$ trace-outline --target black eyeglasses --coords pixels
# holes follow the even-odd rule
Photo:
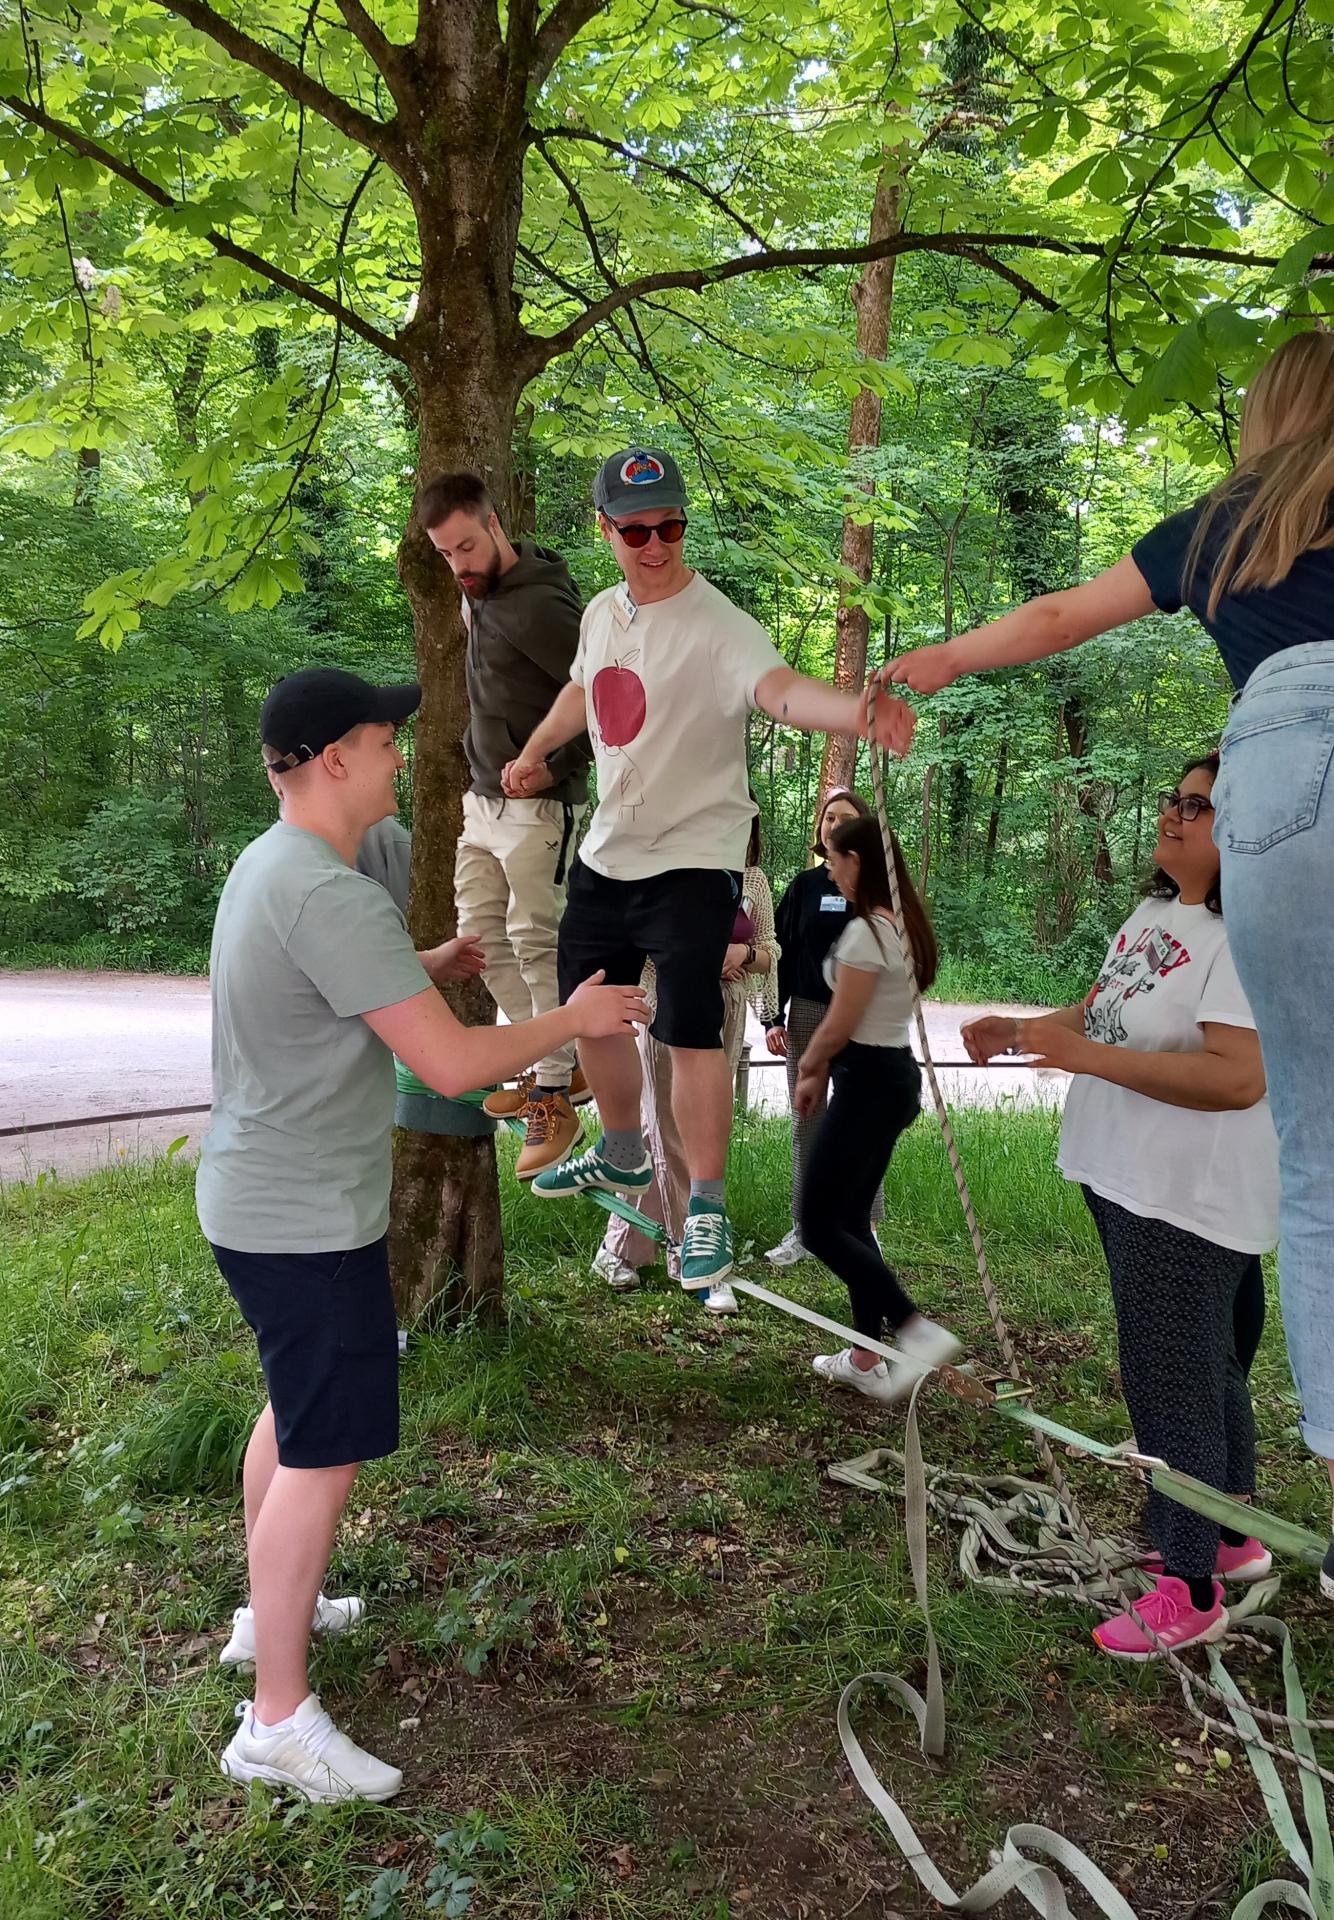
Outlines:
[[[1194,821],[1203,811],[1214,811],[1212,800],[1200,795],[1183,795],[1178,791],[1160,791],[1157,795],[1157,810],[1160,817],[1175,809],[1184,823]]]
[[[682,542],[688,523],[685,517],[665,521],[652,526],[642,523],[626,523],[612,522],[615,531],[628,547],[635,551],[645,548],[655,534],[664,545],[676,545]]]

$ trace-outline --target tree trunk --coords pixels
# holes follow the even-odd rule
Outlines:
[[[996,853],[1001,815],[1008,769],[1008,739],[1003,737],[999,745],[994,786],[986,836],[983,869],[984,880],[990,879]]]
[[[1105,829],[1105,814],[1102,799],[1093,781],[1081,776],[1077,782],[1076,795],[1078,810],[1091,825],[1094,847],[1092,878],[1099,887],[1110,886],[1114,880],[1114,871]],[[1063,708],[1064,725],[1072,759],[1081,762],[1086,760],[1090,745],[1087,715],[1077,695],[1067,695]]]
[[[463,113],[445,101],[423,132],[421,151],[442,150],[440,181],[429,167],[421,186],[422,298],[404,337],[417,400],[418,481],[464,467],[481,474],[497,501],[509,500],[518,391],[513,261],[519,223],[521,167],[518,154],[496,153],[491,170],[465,164],[459,153],[482,127],[495,124],[495,79],[476,72]],[[500,1316],[504,1258],[496,1162],[492,1139],[398,1132],[395,1143],[390,1259],[400,1317]],[[458,591],[448,567],[410,517],[399,549],[399,575],[412,610],[423,701],[416,724],[413,772],[414,804],[409,923],[418,947],[434,944],[455,931],[454,864],[468,774],[462,744],[467,718],[463,632]],[[480,981],[444,989],[454,1013],[472,1025],[491,1023],[495,1011]]]
[[[892,311],[895,259],[891,258],[866,265],[851,294],[857,309],[856,343],[859,356],[865,360],[883,360],[887,349]],[[850,603],[851,582],[842,580],[836,622],[835,686],[844,691],[859,691],[865,683],[870,619],[864,606]],[[865,496],[872,496],[875,484],[867,477],[856,477],[865,452],[879,445],[882,405],[878,392],[863,386],[852,403],[848,439],[848,470]],[[869,236],[872,243],[897,233],[900,225],[901,163],[896,150],[886,150],[873,205]],[[873,576],[874,528],[850,514],[844,517],[840,557],[843,567],[867,585]],[[826,739],[820,778],[821,802],[832,787],[854,785],[858,742],[855,737],[830,734]]]

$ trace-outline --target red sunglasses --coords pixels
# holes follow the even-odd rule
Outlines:
[[[663,544],[675,546],[682,541],[688,524],[685,517],[670,519],[653,526],[634,522],[622,524],[614,521],[610,523],[617,534],[626,545],[634,551],[645,548],[655,534]]]

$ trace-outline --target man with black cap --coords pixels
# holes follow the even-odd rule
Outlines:
[[[569,681],[504,776],[507,793],[539,791],[549,756],[586,727],[594,743],[599,806],[571,873],[567,908],[560,930],[559,972],[562,989],[593,966],[622,983],[637,980],[647,958],[656,965],[658,1005],[651,1032],[672,1052],[675,1113],[686,1151],[692,1189],[681,1252],[681,1281],[687,1290],[709,1290],[725,1281],[733,1260],[723,1185],[732,1114],[732,1088],[722,1041],[722,963],[734,928],[742,867],[755,810],[747,786],[746,723],[756,706],[782,724],[812,732],[865,735],[863,700],[792,671],[761,626],[685,563],[686,499],[682,476],[668,452],[632,446],[606,460],[593,485],[599,524],[623,574],[623,585],[597,595],[586,609]],[[597,1188],[633,1193],[648,1187],[653,1175],[640,1130],[640,1069],[634,1042],[615,1036],[581,1045],[580,1057],[598,1104],[604,1133],[596,1146],[535,1178],[531,1191],[549,1199]],[[878,700],[875,730],[880,746],[906,753],[912,730],[911,709]]]
[[[520,1025],[466,1029],[432,983],[476,974],[482,963],[474,942],[456,939],[418,955],[387,889],[352,866],[369,828],[396,811],[395,777],[404,765],[394,734],[421,701],[418,685],[375,687],[349,672],[316,668],[294,673],[271,690],[260,719],[265,767],[281,792],[281,819],[240,854],[220,897],[211,952],[213,1101],[196,1182],[199,1221],[240,1310],[255,1333],[269,1394],[246,1451],[244,1482],[251,1604],[237,1610],[223,1664],[256,1667],[255,1695],[221,1761],[228,1777],[289,1786],[313,1800],[391,1797],[402,1777],[337,1730],[307,1682],[309,1636],[342,1631],[361,1615],[359,1599],[327,1599],[320,1590],[338,1520],[361,1462],[393,1452],[398,1442],[398,1348],[386,1253],[396,1052],[421,1079],[448,1097],[513,1074],[580,1036],[609,1036],[647,1017],[641,994],[590,982],[578,987],[567,1006]]]
[[[546,712],[566,680],[578,642],[582,603],[563,557],[546,547],[507,538],[483,479],[471,472],[442,474],[420,490],[416,509],[417,521],[460,584],[466,633],[465,666],[469,719],[463,743],[470,770],[455,868],[455,895],[460,931],[478,938],[487,960],[486,986],[507,1020],[522,1020],[558,1005],[557,940],[576,813],[586,803],[591,749],[582,732],[550,758],[543,781],[523,797],[506,797],[501,783],[502,769]],[[501,1089],[485,1102],[487,1112],[498,1118],[519,1117],[526,1131],[515,1173],[525,1181],[566,1158],[581,1137],[575,1108],[591,1096],[571,1050],[557,1050],[515,1089]]]

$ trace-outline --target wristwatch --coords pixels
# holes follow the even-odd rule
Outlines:
[[[746,953],[745,966],[749,967],[754,965],[757,957],[757,949],[754,943],[747,946]]]

